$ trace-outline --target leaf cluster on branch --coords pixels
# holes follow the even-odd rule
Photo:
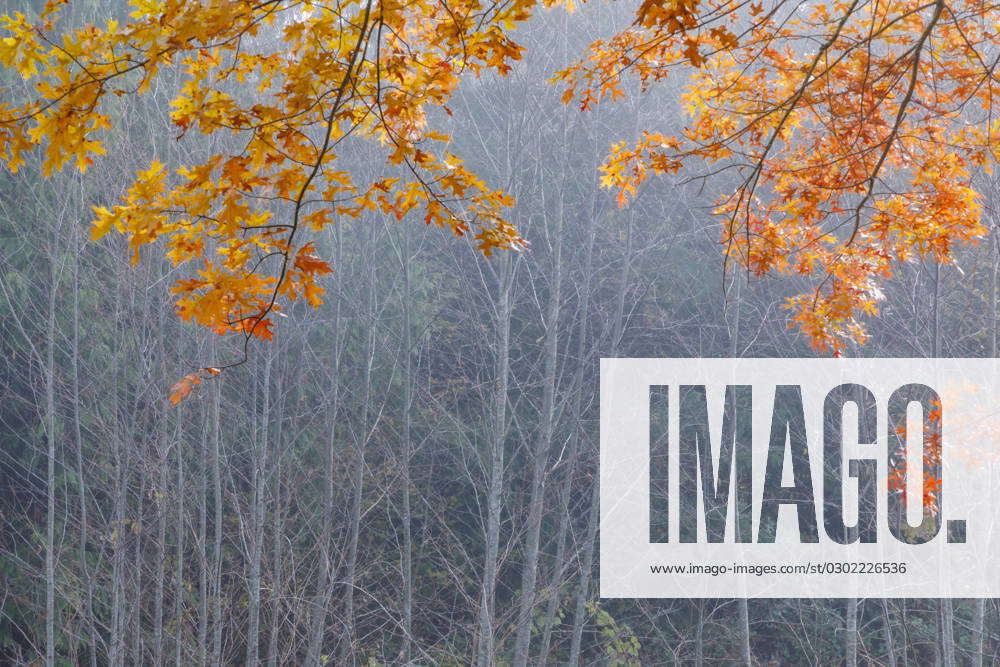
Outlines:
[[[179,133],[234,134],[238,149],[169,167],[153,157],[115,206],[95,206],[94,238],[114,229],[126,235],[136,259],[141,247],[159,242],[172,263],[193,263],[197,270],[175,284],[178,315],[218,332],[271,339],[275,311],[300,297],[318,307],[324,291],[317,278],[333,269],[315,253],[315,235],[339,219],[372,210],[400,219],[412,212],[459,235],[472,234],[483,254],[527,245],[505,213],[514,200],[467,169],[448,149],[449,137],[429,127],[428,110],[446,105],[464,75],[507,74],[523,52],[510,33],[543,4],[535,0],[505,2],[353,0],[343,2],[134,0],[128,21],[60,30],[59,17],[66,0],[50,0],[36,21],[18,13],[1,18],[0,63],[19,72],[28,84],[26,98],[0,104],[0,155],[12,171],[22,165],[25,152],[43,146],[45,175],[71,164],[84,172],[107,149],[101,138],[114,125],[107,107],[116,97],[140,95],[167,72],[182,68],[169,114]],[[732,0],[644,0],[631,26],[590,46],[587,56],[552,77],[582,109],[626,95],[630,76],[646,90],[679,69],[690,75],[682,100],[690,121],[680,137],[652,130],[611,147],[601,178],[624,207],[651,175],[676,172],[692,160],[738,174],[736,188],[720,196],[714,212],[724,221],[724,254],[754,275],[778,273],[814,275],[814,289],[788,301],[794,321],[819,350],[841,354],[849,342],[866,340],[861,315],[877,313],[881,281],[892,275],[894,263],[926,256],[947,264],[957,243],[975,242],[987,233],[972,178],[996,158],[992,111],[1000,40],[997,11],[980,1],[864,0],[811,4]],[[337,158],[338,145],[352,137],[371,140],[383,154],[384,172],[369,179]]]

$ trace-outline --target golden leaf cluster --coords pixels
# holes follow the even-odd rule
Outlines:
[[[193,263],[192,273],[174,286],[178,315],[222,334],[237,332],[249,337],[271,338],[275,310],[300,297],[316,307],[324,292],[317,279],[333,270],[317,253],[317,232],[343,219],[377,210],[401,220],[409,211],[421,212],[425,221],[474,238],[483,254],[524,243],[505,215],[513,200],[466,169],[461,159],[448,151],[449,137],[427,127],[427,108],[446,104],[463,73],[507,72],[522,50],[507,33],[529,17],[533,1],[519,0],[496,6],[474,0],[440,1],[349,0],[336,2],[232,0],[132,0],[129,20],[60,31],[61,2],[50,2],[36,21],[18,13],[0,18],[0,64],[17,70],[29,85],[30,98],[0,104],[0,157],[12,171],[23,165],[26,151],[43,148],[45,175],[71,164],[84,172],[102,153],[113,126],[108,106],[121,96],[142,94],[167,70],[181,73],[170,106],[170,119],[180,138],[190,133],[236,135],[240,150],[170,167],[155,158],[139,171],[118,204],[94,207],[93,238],[114,230],[127,237],[135,261],[144,247],[156,244],[174,264]],[[336,149],[347,136],[370,140],[402,176],[365,181],[338,157]]]

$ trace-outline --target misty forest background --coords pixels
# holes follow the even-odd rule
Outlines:
[[[995,600],[600,600],[597,588],[598,361],[602,357],[812,356],[807,340],[788,326],[784,298],[810,288],[802,279],[754,279],[723,268],[719,221],[709,214],[712,201],[734,186],[734,174],[693,181],[694,172],[651,181],[625,210],[600,186],[598,168],[610,143],[634,138],[642,128],[682,130],[681,79],[585,113],[563,105],[547,77],[628,20],[634,7],[593,2],[569,16],[562,10],[543,12],[517,33],[528,54],[509,76],[466,80],[447,115],[433,118],[475,172],[518,198],[512,218],[532,246],[483,258],[468,239],[376,213],[335,224],[318,249],[334,268],[323,308],[287,308],[273,343],[252,344],[248,361],[199,386],[178,408],[168,405],[168,388],[187,371],[240,360],[243,340],[220,339],[173,316],[170,286],[186,273],[148,255],[133,268],[121,237],[89,242],[90,206],[114,203],[133,173],[155,156],[169,164],[227,151],[224,138],[192,135],[179,141],[167,118],[168,86],[121,99],[113,151],[84,176],[68,172],[43,181],[37,167],[0,175],[0,664],[43,664],[47,589],[53,592],[57,664],[643,664],[995,664],[1000,658],[1000,618]],[[868,320],[872,340],[850,353],[863,356],[997,356],[999,248],[992,240],[960,251],[957,266],[915,261],[899,268],[877,318]],[[337,153],[359,173],[386,173],[385,154],[372,144],[346,142]],[[78,20],[125,15],[123,2],[81,2],[72,7]],[[989,222],[1000,188],[981,177]],[[2,2],[6,12],[42,4]],[[54,579],[46,580],[46,557],[53,558]],[[25,85],[5,72],[4,87]]]

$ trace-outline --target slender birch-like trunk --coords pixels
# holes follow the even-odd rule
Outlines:
[[[153,664],[157,667],[163,665],[164,653],[164,640],[163,631],[166,566],[167,494],[169,474],[168,461],[170,446],[166,429],[168,418],[167,405],[164,401],[159,415],[155,446],[157,473],[157,480],[154,495],[157,527],[155,584],[153,622]],[[160,309],[157,321],[157,351],[161,378],[166,376],[166,353],[164,337],[164,309]]]
[[[498,301],[497,308],[497,356],[495,364],[493,421],[487,443],[489,456],[487,490],[487,507],[485,547],[478,625],[478,642],[477,667],[492,667],[495,663],[495,641],[494,634],[496,586],[498,571],[500,519],[504,478],[504,451],[507,428],[508,381],[510,358],[510,330],[512,309],[513,259],[508,252],[500,260]]]
[[[59,279],[57,267],[58,253],[58,244],[50,250],[50,278],[46,334],[45,403],[46,472],[47,501],[45,551],[45,634],[46,640],[45,647],[46,667],[54,667],[55,660],[55,511],[56,408],[55,403],[55,356],[56,334],[56,313]]]
[[[273,497],[272,530],[271,577],[271,606],[272,610],[271,623],[268,629],[268,666],[274,667],[278,666],[279,639],[282,634],[282,626],[281,617],[283,608],[284,588],[284,573],[282,569],[284,538],[284,498],[282,486],[282,462],[284,410],[285,402],[284,379],[288,368],[283,372],[279,371],[277,383],[277,397],[273,420],[275,426],[272,438],[273,446],[273,466],[272,479]]]
[[[324,455],[323,503],[322,520],[319,537],[319,570],[313,598],[309,624],[309,634],[306,663],[310,665],[319,664],[324,641],[327,616],[335,577],[332,550],[332,540],[334,501],[334,467],[336,456],[337,428],[339,413],[341,342],[341,306],[342,300],[339,296],[333,299],[333,320],[331,324],[331,352],[333,367],[331,375],[330,402],[328,410],[330,417],[329,435]],[[335,266],[342,266],[342,226],[336,224],[334,258]]]
[[[896,658],[891,623],[891,618],[889,610],[888,600],[882,598],[881,603],[886,649],[888,667],[896,667]]]
[[[246,665],[256,665],[258,661],[260,636],[261,569],[264,535],[265,503],[266,483],[264,474],[267,464],[270,422],[270,396],[271,370],[273,355],[269,354],[265,360],[263,376],[260,380],[262,395],[262,410],[256,436],[254,438],[252,468],[253,492],[251,513],[250,534],[250,569],[247,582],[248,594],[248,626],[246,644]]]
[[[592,574],[596,539],[600,521],[599,502],[599,484],[595,478],[592,482],[592,487],[586,534],[581,561],[580,583],[576,595],[570,653],[570,664],[574,666],[580,664],[583,631],[587,617],[587,604],[590,599],[590,582]],[[632,273],[634,208],[628,211],[625,227],[625,252],[622,264],[615,307],[615,315],[609,356],[616,357],[625,331],[625,302]]]
[[[223,594],[222,583],[222,541],[224,525],[223,520],[223,501],[221,467],[221,377],[212,383],[211,394],[211,459],[210,463],[212,479],[214,519],[213,532],[211,599],[212,637],[210,664],[216,667],[222,664],[222,644],[223,622],[222,599]],[[216,349],[213,341],[211,351],[214,357]]]
[[[404,384],[403,409],[402,478],[402,527],[403,535],[402,568],[403,590],[402,644],[400,652],[400,660],[405,665],[410,665],[413,622],[413,572],[412,557],[413,553],[412,530],[411,482],[413,387],[412,356],[411,305],[413,298],[410,267],[412,259],[410,252],[410,230],[408,225],[402,228],[403,243],[402,267],[404,284],[403,288],[402,309]]]
[[[198,665],[205,666],[208,662],[209,599],[211,594],[208,587],[209,577],[209,567],[207,543],[208,536],[207,527],[208,508],[207,503],[208,485],[208,461],[210,460],[209,445],[211,422],[210,411],[201,410],[202,429],[199,452],[198,515],[197,551],[198,563],[198,606],[197,655]]]
[[[556,541],[556,551],[550,584],[550,594],[546,609],[539,660],[542,665],[547,663],[551,647],[551,641],[557,614],[561,601],[561,589],[569,563],[567,556],[567,538],[573,518],[570,508],[570,502],[582,435],[580,422],[582,413],[583,379],[586,366],[582,361],[586,355],[588,340],[588,323],[590,311],[590,297],[593,256],[597,228],[593,206],[590,217],[591,223],[585,253],[579,308],[580,328],[577,341],[576,358],[581,361],[577,366],[571,389],[572,395],[569,418],[570,430],[562,482],[559,494],[559,524]]]
[[[857,667],[857,624],[858,602],[857,598],[852,597],[847,599],[845,614],[845,660],[847,667]]]
[[[73,236],[74,241],[73,264],[73,318],[71,348],[71,368],[74,450],[79,493],[78,500],[80,521],[78,551],[78,563],[85,588],[83,612],[84,627],[87,635],[89,662],[92,667],[97,667],[99,641],[94,620],[94,585],[93,578],[87,559],[87,546],[89,541],[88,492],[84,461],[80,400],[80,282],[79,276],[81,243],[80,226],[76,224]]]
[[[555,413],[554,409],[562,281],[563,275],[562,257],[563,239],[564,195],[560,191],[553,234],[553,264],[549,299],[544,327],[544,360],[542,400],[539,431],[531,458],[531,485],[525,554],[522,572],[522,586],[515,645],[514,662],[515,667],[525,667],[528,663],[535,601],[540,534],[544,505],[545,473],[555,425]],[[560,183],[565,184],[565,167]]]
[[[367,443],[370,431],[372,375],[375,353],[375,293],[376,285],[375,262],[369,262],[365,278],[366,309],[363,315],[366,326],[366,347],[361,412],[360,431],[355,441],[355,455],[350,516],[348,553],[345,569],[344,618],[345,632],[339,655],[341,664],[352,664],[356,647],[355,606],[354,602],[357,579],[358,546],[364,493],[364,481]],[[370,257],[374,250],[374,225],[369,225],[366,235],[365,256]]]
[[[176,549],[174,607],[174,631],[175,667],[182,667],[182,652],[184,636],[183,627],[183,617],[185,590],[184,582],[185,544],[185,484],[184,449],[181,444],[183,435],[182,424],[183,406],[178,406],[175,416],[175,432],[173,444],[177,462],[176,475],[176,493],[177,497],[176,518]]]

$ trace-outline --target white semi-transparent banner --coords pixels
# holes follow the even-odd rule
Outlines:
[[[600,446],[600,587],[601,597],[1000,597],[1000,432],[1000,361],[991,359],[602,359]]]

